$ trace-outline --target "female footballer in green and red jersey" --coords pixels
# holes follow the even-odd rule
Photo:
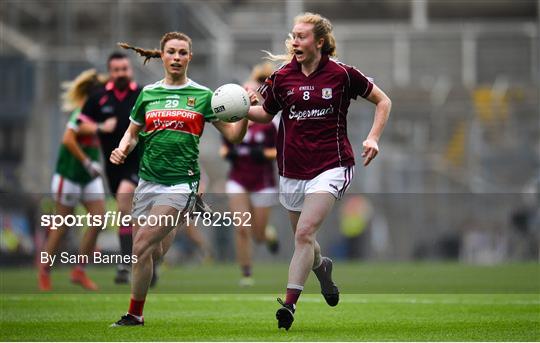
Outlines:
[[[247,119],[233,124],[218,121],[211,108],[212,91],[188,78],[187,70],[192,57],[192,40],[186,35],[179,32],[169,32],[161,38],[160,50],[148,50],[121,45],[133,49],[146,58],[161,58],[165,73],[165,79],[144,87],[132,111],[130,124],[117,149],[112,152],[110,159],[112,163],[121,164],[136,145],[140,134],[144,140],[144,150],[141,160],[139,173],[140,181],[135,191],[132,215],[134,219],[133,253],[137,258],[137,262],[132,264],[132,282],[131,299],[128,312],[112,326],[144,325],[143,308],[152,275],[153,260],[161,258],[168,250],[173,240],[177,226],[162,222],[154,226],[142,225],[138,218],[173,216],[182,218],[192,210],[200,176],[198,161],[200,139],[206,122],[211,122],[227,140],[240,143],[247,129]],[[251,101],[256,102],[256,96],[251,92]]]
[[[63,109],[72,112],[65,131],[60,149],[55,172],[52,179],[52,194],[56,202],[56,215],[66,216],[72,214],[77,204],[81,202],[88,212],[93,215],[102,215],[105,211],[103,180],[101,176],[102,169],[99,163],[99,142],[95,134],[85,135],[79,132],[78,128],[81,121],[80,109],[90,94],[95,91],[105,83],[105,77],[97,74],[95,69],[83,71],[74,81],[67,84],[67,89],[63,95],[64,101]],[[44,250],[51,256],[56,254],[62,239],[66,233],[67,227],[59,227],[50,229]],[[78,264],[71,273],[71,281],[89,290],[97,290],[97,286],[85,273],[84,264]],[[88,228],[83,237],[80,247],[80,254],[89,256],[93,253],[99,231],[99,228]],[[50,274],[50,265],[41,262],[38,267],[38,285],[41,291],[48,291],[52,289]],[[103,125],[104,130],[114,127],[114,123],[108,122]]]

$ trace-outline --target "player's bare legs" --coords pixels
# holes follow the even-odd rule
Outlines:
[[[186,236],[198,246],[203,255],[203,262],[211,261],[212,255],[211,249],[207,241],[201,232],[197,228],[191,220],[189,224],[185,228]]]
[[[136,186],[133,182],[126,180],[122,180],[119,185],[116,197],[118,211],[122,213],[123,215],[127,215],[131,213],[133,196]]]
[[[319,244],[317,240],[315,238],[314,245],[314,259],[313,268],[315,268],[319,266],[321,262],[322,257],[321,253],[321,249]],[[289,211],[289,217],[293,234],[296,232],[296,229],[301,212],[291,211]]]
[[[289,273],[285,303],[280,298],[278,300],[282,306],[276,313],[276,317],[278,321],[278,328],[282,327],[288,330],[294,320],[293,315],[295,311],[296,304],[311,270],[313,270],[321,283],[323,289],[327,282],[334,286],[331,280],[331,267],[327,270],[324,263],[320,263],[326,259],[321,257],[319,244],[316,240],[316,234],[321,225],[335,203],[335,198],[332,194],[326,192],[307,194],[305,197],[303,207],[301,212],[290,211],[289,215],[295,238],[295,250],[289,268]],[[324,278],[324,282],[320,280]]]
[[[276,254],[279,249],[279,243],[277,235],[274,228],[270,226],[268,226],[269,218],[271,211],[271,207],[258,207],[252,206],[252,227],[253,237],[257,243],[265,243],[268,249],[272,254]]]
[[[335,197],[329,193],[325,192],[323,193],[315,193],[306,195],[302,211],[297,222],[295,233],[295,250],[289,268],[289,284],[293,284],[303,286],[310,272],[314,265],[315,257],[316,237],[316,233],[325,218],[332,208],[335,202]]]
[[[253,279],[251,278],[252,258],[251,231],[253,227],[242,225],[246,223],[242,221],[241,226],[235,228],[236,258],[242,272],[242,278],[240,281],[240,286],[249,286],[253,285]],[[234,213],[243,213],[252,211],[248,193],[233,193],[235,194],[229,194],[230,211]]]
[[[175,228],[168,233],[165,237],[161,243],[161,248],[159,251],[159,256],[158,254],[154,254],[154,259],[157,258],[162,258],[168,251],[172,245],[174,241],[178,228]]]
[[[124,216],[131,214],[133,196],[136,186],[132,181],[124,179],[119,184],[116,195],[117,209]],[[130,225],[119,227],[119,239],[122,255],[131,255],[133,242],[132,237],[132,226]],[[122,284],[130,283],[129,282],[130,263],[125,264],[119,264],[117,268],[117,274],[115,277],[115,283]]]
[[[133,226],[133,234],[134,238],[133,253],[137,258],[137,262],[132,262],[131,298],[128,313],[111,326],[121,326],[144,325],[143,312],[144,305],[152,277],[154,265],[154,260],[161,259],[172,243],[176,230],[175,223],[168,223],[164,220],[165,216],[176,218],[179,211],[173,207],[165,205],[156,205],[151,208],[146,219],[155,218],[158,224],[154,226],[146,225],[140,226],[135,222]],[[162,219],[162,221],[157,220],[158,218]]]
[[[253,237],[257,243],[264,243],[267,241],[266,230],[269,218],[271,207],[252,207],[252,227]]]
[[[159,225],[153,226],[146,225],[142,227],[135,226],[133,250],[133,254],[137,257],[137,262],[132,264],[132,289],[131,293],[132,299],[143,302],[146,297],[152,276],[153,268],[153,260],[157,257],[161,258],[164,250],[163,241],[175,228],[171,226],[161,226]],[[179,211],[171,206],[163,205],[153,206],[150,212],[148,218],[163,218],[172,215],[175,219]]]
[[[183,223],[169,222],[164,218],[173,218],[174,222],[179,214],[178,210],[171,206],[165,205],[155,205],[150,210],[146,219],[156,219],[157,225],[153,226],[146,225],[140,227],[138,222],[133,226],[134,242],[133,249],[133,253],[137,258],[137,262],[132,263],[132,276],[131,298],[128,313],[111,326],[123,326],[144,325],[143,312],[144,305],[151,282],[154,266],[154,261],[161,259],[171,246],[177,230],[177,226],[183,225]]]
[[[57,251],[61,241],[65,234],[67,229],[64,225],[55,229],[51,229],[49,233],[46,245],[46,252],[50,255],[54,255]],[[57,201],[56,206],[55,214],[61,216],[65,218],[68,215],[73,214],[74,208],[64,205]]]
[[[86,231],[81,241],[80,246],[79,253],[91,257],[95,249],[98,236],[101,230],[101,227],[89,227]],[[83,287],[90,290],[97,290],[98,286],[86,275],[85,269],[85,265],[79,264],[74,269],[71,274],[71,281],[74,283],[79,284]],[[93,216],[98,215],[102,218],[105,212],[105,204],[104,200],[97,200],[93,201],[82,202],[88,212]]]
[[[61,241],[68,229],[64,226],[62,226],[57,228],[49,230],[47,240],[45,246],[45,250],[49,256],[56,254]],[[38,264],[38,285],[40,290],[45,291],[49,291],[52,287],[50,277],[50,266],[45,264]],[[72,207],[66,206],[57,201],[56,206],[55,214],[63,217],[64,218],[68,215],[73,214],[74,208]]]
[[[81,241],[79,252],[82,255],[92,256],[96,243],[100,228],[88,228]],[[50,230],[46,245],[45,251],[50,255],[56,254],[63,238],[68,229],[67,227],[63,226],[54,230]],[[71,281],[80,285],[89,290],[97,290],[98,288],[96,284],[86,276],[84,269],[85,265],[77,265],[72,272],[71,277]],[[51,290],[50,271],[50,267],[45,265],[40,265],[38,279],[40,289],[46,291]],[[105,210],[103,200],[96,200],[83,203],[87,211],[92,215],[103,215]],[[65,217],[68,215],[73,214],[74,208],[57,202],[56,207],[56,214]]]

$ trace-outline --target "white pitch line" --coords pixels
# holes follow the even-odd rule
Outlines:
[[[490,300],[485,301],[473,299],[427,299],[415,297],[407,297],[391,299],[381,299],[349,297],[346,295],[341,295],[340,304],[409,304],[432,305],[518,305],[535,306],[540,305],[540,299],[522,300],[500,300],[502,301]],[[276,296],[255,295],[251,294],[241,295],[224,294],[220,295],[194,294],[180,294],[176,295],[166,294],[150,294],[148,299],[156,298],[162,301],[178,301],[180,296],[182,300],[226,302],[247,301],[275,302]],[[80,294],[72,294],[78,297],[52,297],[48,299],[40,299],[41,301],[48,300],[52,302],[59,301],[79,302],[85,300],[80,298]],[[300,301],[304,303],[324,303],[324,299],[320,296],[312,294],[301,297]],[[33,295],[29,297],[18,295],[3,295],[3,300],[18,301],[36,301]],[[108,295],[97,295],[90,295],[92,300],[96,299],[107,301],[114,301],[119,299]],[[486,296],[479,293],[478,296]],[[469,296],[475,296],[474,294]]]
[[[472,305],[540,305],[540,300],[515,300],[493,301],[470,300],[466,299],[462,300],[443,300],[415,298],[389,299],[350,298],[346,296],[342,296],[339,303],[346,304],[429,304],[447,304],[451,305],[455,304]],[[200,295],[189,296],[194,300],[207,300],[219,302],[230,301],[228,302],[245,301],[254,301],[271,302],[275,301],[275,297],[258,295],[244,295],[240,296],[228,295],[216,295],[212,296]],[[301,297],[301,302],[314,303],[324,303],[323,297],[315,298],[311,295],[307,297]],[[175,297],[168,297],[164,299],[162,295],[159,295],[160,300],[174,301],[179,299]]]

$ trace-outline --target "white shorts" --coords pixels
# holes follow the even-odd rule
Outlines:
[[[163,205],[170,206],[182,212],[182,215],[192,210],[192,209],[195,204],[195,197],[198,185],[198,181],[191,184],[186,183],[170,186],[160,184],[140,179],[137,187],[134,193],[133,202],[132,217],[135,218],[142,216],[148,217],[149,214],[152,207],[158,205]]]
[[[51,190],[54,200],[67,207],[75,207],[80,202],[86,202],[100,200],[105,200],[104,187],[102,177],[97,177],[85,185],[73,182],[58,174],[54,174],[51,183]]]
[[[327,170],[318,175],[314,178],[310,180],[305,180],[293,179],[281,176],[279,181],[280,193],[279,199],[281,203],[287,210],[300,212],[303,207],[304,199],[306,194],[321,192],[327,192],[332,194],[336,199],[340,200],[350,185],[354,174],[354,166],[348,167],[339,167]]]
[[[277,204],[277,189],[274,187],[268,187],[255,192],[249,192],[250,201],[254,207],[271,207]],[[228,180],[226,184],[226,194],[245,193],[249,193],[242,185],[237,182],[232,180]]]

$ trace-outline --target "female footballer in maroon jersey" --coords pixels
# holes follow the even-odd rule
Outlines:
[[[336,54],[336,46],[330,21],[318,14],[306,13],[296,17],[291,36],[287,41],[287,54],[280,56],[270,55],[271,59],[288,62],[270,76],[259,90],[264,99],[263,106],[252,106],[247,117],[255,122],[270,122],[275,114],[282,111],[277,142],[277,158],[280,177],[280,203],[289,210],[290,221],[295,235],[295,250],[290,264],[285,302],[278,299],[282,306],[276,313],[279,328],[289,329],[292,324],[296,304],[310,271],[314,271],[321,285],[321,292],[329,306],[336,306],[339,300],[339,290],[331,278],[332,260],[321,255],[320,247],[316,239],[316,233],[337,199],[341,198],[349,186],[354,173],[354,157],[352,148],[347,136],[346,116],[351,100],[361,96],[376,105],[373,125],[363,145],[364,167],[378,154],[378,142],[390,113],[391,101],[384,93],[357,69],[332,59]]]
[[[251,225],[247,227],[241,226],[236,228],[235,232],[236,252],[237,261],[241,269],[242,275],[239,286],[246,287],[254,285],[252,274],[252,256],[251,235],[257,243],[266,243],[271,253],[277,253],[279,246],[275,230],[272,226],[268,226],[268,222],[271,208],[277,201],[277,191],[275,179],[274,162],[276,155],[276,138],[277,130],[273,123],[264,124],[250,121],[246,135],[241,143],[234,145],[224,140],[221,150],[221,155],[231,163],[231,167],[226,185],[226,192],[229,198],[230,211],[241,213],[250,212],[252,216]],[[272,63],[267,63],[253,67],[251,79],[244,84],[245,89],[255,92],[273,72]]]

